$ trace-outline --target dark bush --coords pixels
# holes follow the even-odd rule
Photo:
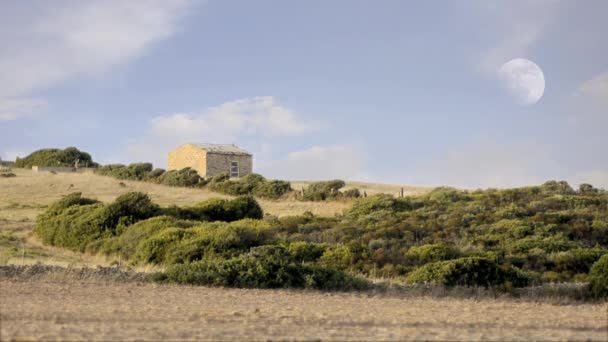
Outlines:
[[[139,192],[131,192],[122,195],[115,199],[113,203],[106,205],[101,215],[102,215],[101,224],[103,228],[114,235],[119,228],[119,222],[122,227],[127,226],[140,220],[146,219],[160,214],[160,207],[152,202],[147,194]]]
[[[409,274],[405,280],[409,283],[430,283],[439,284],[450,287],[455,286],[482,286],[487,287],[501,285],[508,281],[514,286],[520,287],[527,285],[528,281],[524,273],[513,270],[506,271],[499,267],[495,262],[488,259],[475,257],[469,257],[452,260],[443,261],[427,264],[415,270]]]
[[[15,174],[11,172],[1,172],[0,175],[0,177],[5,178],[9,178],[16,177],[16,174]]]
[[[30,168],[33,166],[43,166],[66,167],[73,167],[78,159],[80,167],[96,167],[98,164],[93,161],[90,154],[79,150],[74,147],[69,147],[63,150],[54,148],[37,150],[33,152],[25,158],[17,158],[14,164],[15,167],[24,168]]]
[[[591,295],[596,298],[604,298],[608,297],[608,254],[604,254],[598,261],[594,263],[590,270],[588,280],[589,278],[588,290]]]
[[[230,179],[227,174],[221,174],[212,178],[208,184],[210,190],[230,195],[253,195],[265,198],[277,199],[292,189],[289,182],[277,180],[268,181],[261,175],[253,173],[236,180]]]
[[[114,202],[106,205],[81,197],[80,193],[73,193],[52,204],[47,210],[38,217],[34,232],[46,243],[64,247],[74,250],[83,251],[90,242],[115,235],[123,227],[135,222],[158,214],[158,207],[150,201],[147,195],[140,193],[128,193],[118,197]]]
[[[241,196],[231,200],[221,199],[212,199],[201,202],[191,207],[182,207],[172,206],[161,210],[163,214],[176,217],[182,219],[204,221],[224,221],[229,222],[247,218],[256,219],[261,219],[263,216],[263,211],[256,200],[250,196]]]
[[[279,246],[262,246],[253,249],[246,255],[226,260],[208,260],[170,266],[166,271],[168,280],[179,283],[235,287],[278,288],[311,288],[331,290],[350,289],[360,289],[369,285],[364,281],[347,275],[342,272],[320,267],[313,267],[294,263],[288,251]]]
[[[306,201],[322,201],[330,199],[334,199],[339,198],[343,196],[339,190],[345,186],[345,182],[342,180],[331,180],[329,181],[324,181],[311,183],[302,193],[298,195],[298,199]]]
[[[418,266],[432,262],[454,259],[461,257],[462,255],[456,247],[442,242],[443,243],[429,244],[421,246],[416,246],[409,249],[406,254],[406,260],[410,263]]]
[[[182,187],[200,187],[205,185],[205,180],[199,176],[197,172],[189,167],[179,170],[173,170],[166,172],[158,178],[160,183],[164,185]]]

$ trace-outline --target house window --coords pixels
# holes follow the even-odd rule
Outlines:
[[[239,169],[238,162],[236,161],[231,161],[230,164],[230,177],[239,177]]]

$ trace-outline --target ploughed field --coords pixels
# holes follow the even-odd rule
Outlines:
[[[356,293],[325,293],[313,291],[234,289],[132,283],[44,279],[36,281],[4,278],[0,280],[0,340],[193,340],[266,340],[270,339],[341,340],[602,340],[608,340],[608,304],[582,304],[565,306],[510,300],[483,300],[374,295],[368,292]]]

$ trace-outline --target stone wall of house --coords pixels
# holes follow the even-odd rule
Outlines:
[[[167,169],[170,170],[178,170],[189,167],[197,171],[200,176],[205,177],[207,176],[207,152],[193,145],[186,144],[169,153]]]
[[[253,164],[253,160],[252,156],[246,155],[235,155],[225,154],[207,153],[207,168],[206,177],[212,177],[218,174],[223,173],[230,173],[230,165],[232,161],[238,162],[239,170],[239,177],[242,177],[252,173]]]

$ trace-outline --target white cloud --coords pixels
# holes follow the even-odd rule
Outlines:
[[[153,135],[194,139],[204,139],[209,141],[218,140],[234,139],[241,134],[256,134],[264,136],[285,136],[298,135],[310,130],[313,126],[299,121],[291,110],[277,103],[272,96],[241,99],[228,102],[215,107],[209,108],[201,112],[187,113],[179,113],[167,116],[158,117],[152,120],[151,130]]]
[[[287,137],[301,135],[319,126],[301,121],[292,110],[280,104],[272,96],[264,96],[234,100],[199,112],[179,113],[157,117],[151,120],[150,125],[144,136],[131,144],[127,151],[127,160],[149,160],[158,165],[165,165],[166,153],[177,146],[188,142],[234,143],[249,138],[261,141],[275,137]]]
[[[585,95],[591,97],[593,100],[602,105],[608,106],[608,76],[608,72],[604,72],[580,85],[578,89],[579,94]],[[608,107],[606,108],[608,111]]]
[[[184,0],[152,0],[134,1],[109,0],[105,1],[62,1],[44,2],[33,11],[29,9],[27,4],[6,6],[0,15],[0,37],[3,47],[0,51],[0,103],[31,102],[30,93],[78,76],[100,73],[139,56],[154,43],[169,37],[176,32],[178,20],[184,15],[190,1]],[[0,120],[16,119],[24,114],[21,110],[2,113]]]
[[[349,145],[330,145],[328,146],[314,146],[306,150],[293,152],[289,153],[286,159],[259,163],[255,165],[261,173],[270,177],[285,179],[300,180],[311,180],[346,179],[348,180],[364,176],[364,168],[366,163],[365,156],[359,149]]]

